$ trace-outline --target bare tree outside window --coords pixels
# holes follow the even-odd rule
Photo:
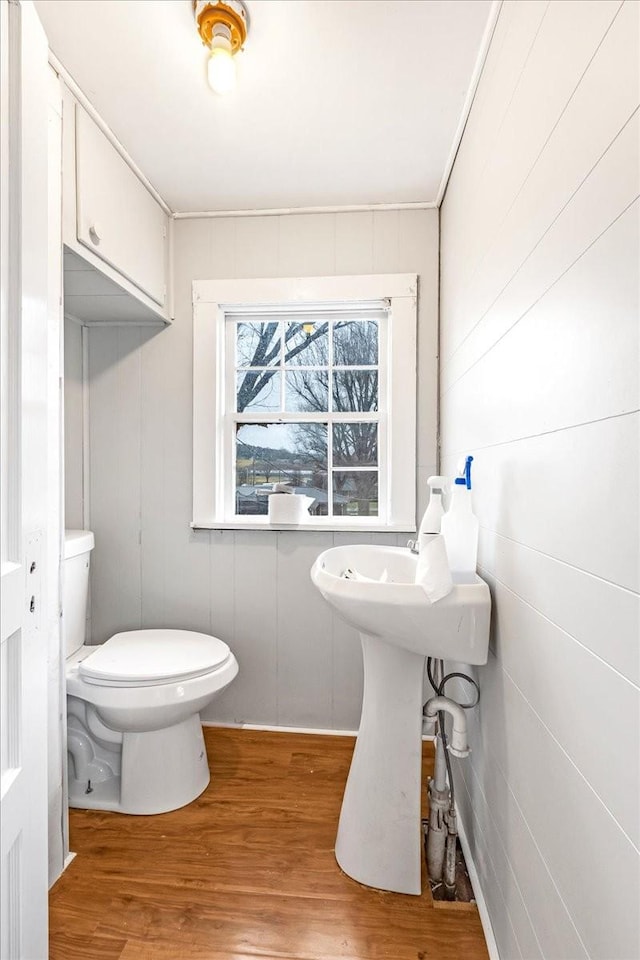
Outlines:
[[[246,367],[264,367],[273,369],[250,370],[245,373],[237,394],[237,412],[242,412],[253,404],[279,370],[282,356],[281,343],[281,324],[276,321],[263,323],[238,323],[237,339],[238,363]],[[284,365],[296,362],[308,362],[300,358],[304,353],[308,356],[311,348],[316,345],[314,356],[324,355],[324,363],[327,362],[326,342],[329,330],[329,323],[325,322],[317,325],[293,323],[286,324],[284,334]],[[308,334],[303,330],[303,326],[313,326],[313,330]],[[325,341],[324,349],[319,346],[319,341]]]
[[[266,438],[274,424],[253,424],[254,429],[248,432],[246,424],[238,424],[237,459],[237,486],[246,488],[247,512],[265,512],[266,504],[259,503],[259,489],[251,503],[252,489],[276,479],[290,480],[295,485],[319,492],[314,512],[327,513],[328,485],[331,481],[335,514],[376,514],[378,495],[378,422],[359,420],[358,414],[376,412],[378,408],[378,322],[370,319],[314,322],[285,321],[239,322],[237,326],[237,380],[236,409],[238,413],[265,412],[328,413],[330,404],[334,413],[353,414],[353,420],[328,423],[290,423],[284,447],[272,448],[270,444],[248,443],[245,437],[264,431]],[[334,468],[328,478],[329,444]]]

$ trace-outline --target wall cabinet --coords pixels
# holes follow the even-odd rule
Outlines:
[[[63,147],[63,238],[65,245],[76,257],[64,257],[74,270],[65,275],[65,312],[82,323],[119,324],[126,323],[161,324],[170,321],[169,270],[169,217],[95,121],[67,88],[64,92],[63,119],[64,142]]]
[[[164,305],[166,294],[165,269],[165,246],[167,239],[167,218],[159,206],[95,123],[80,106],[76,104],[76,221],[78,241],[129,279],[158,304]]]

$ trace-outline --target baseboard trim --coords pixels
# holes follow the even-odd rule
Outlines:
[[[244,729],[248,730],[280,733],[310,734],[314,734],[326,736],[345,736],[354,737],[358,734],[356,730],[312,728],[263,724],[220,722],[214,721],[202,720],[203,727],[214,727],[234,729]]]
[[[203,727],[214,727],[234,729],[244,729],[257,731],[290,733],[303,734],[315,734],[323,736],[340,736],[357,737],[357,730],[315,728],[261,724],[221,722],[206,720],[201,720]],[[435,742],[435,737],[430,735],[423,735],[421,740],[426,741]]]
[[[486,902],[475,863],[470,849],[463,822],[456,805],[458,833],[462,850],[473,889],[484,934],[490,960],[501,960],[498,950]]]

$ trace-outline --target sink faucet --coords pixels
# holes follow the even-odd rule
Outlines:
[[[419,554],[419,544],[417,540],[409,539],[406,545],[410,552],[414,554]]]

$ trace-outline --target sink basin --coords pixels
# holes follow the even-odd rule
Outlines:
[[[338,614],[360,632],[364,664],[364,692],[360,726],[342,806],[335,849],[337,861],[346,874],[366,885],[407,894],[421,894],[422,852],[421,819],[423,680],[426,656],[469,664],[487,663],[491,598],[488,587],[478,576],[470,583],[454,583],[452,593],[432,604],[421,586],[414,582],[418,557],[405,548],[365,545],[330,548],[318,557],[310,572],[314,585]],[[369,580],[346,579],[344,575],[348,567]]]
[[[488,586],[478,577],[471,583],[455,584],[452,592],[434,604],[429,601],[423,588],[414,582],[418,558],[406,548],[364,545],[334,547],[321,554],[312,568],[312,580],[324,598],[349,623],[361,632],[382,637],[389,643],[422,655],[472,664],[485,664],[487,659],[490,598]],[[344,572],[348,567],[376,581],[386,572],[388,579],[384,582],[371,582],[345,579]]]

